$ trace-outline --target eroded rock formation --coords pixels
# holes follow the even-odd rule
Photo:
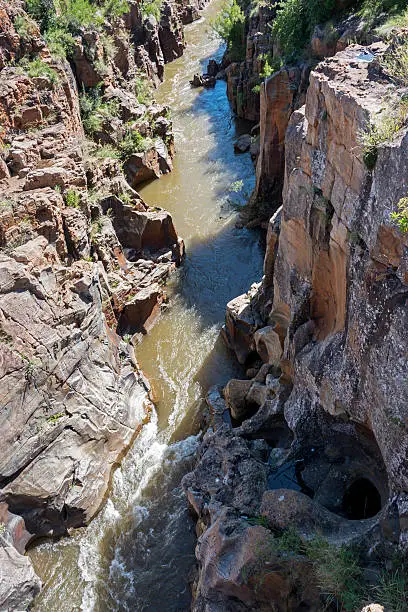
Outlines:
[[[321,609],[316,579],[306,556],[280,547],[278,534],[290,527],[307,541],[319,534],[333,544],[360,544],[365,563],[375,565],[407,546],[408,476],[407,471],[408,367],[406,352],[408,337],[407,237],[394,226],[391,214],[408,191],[407,128],[401,130],[393,142],[380,145],[375,167],[367,167],[359,135],[378,119],[378,109],[386,101],[388,108],[398,108],[402,91],[382,70],[380,60],[387,47],[380,42],[369,47],[353,45],[322,62],[311,73],[304,106],[292,113],[284,138],[284,175],[276,167],[276,178],[283,184],[282,205],[269,222],[263,281],[228,305],[224,336],[240,362],[248,365],[248,380],[231,380],[223,390],[213,389],[208,397],[214,427],[206,434],[195,471],[184,478],[184,487],[198,520],[198,574],[193,593],[195,610]],[[279,121],[279,111],[270,118],[282,79],[291,74],[283,70],[266,83],[269,105],[261,117],[261,131],[274,130]],[[286,564],[294,562],[296,572]]]
[[[152,325],[166,296],[164,286],[167,277],[183,259],[184,247],[166,210],[149,207],[132,187],[171,170],[175,146],[167,108],[138,98],[133,85],[143,72],[155,84],[162,77],[164,64],[182,54],[184,46],[182,23],[198,16],[195,5],[164,2],[160,20],[142,18],[139,4],[130,2],[128,13],[106,25],[103,35],[94,28],[83,28],[75,40],[70,63],[52,56],[35,23],[24,12],[22,2],[0,2],[0,363],[1,374],[0,425],[2,444],[0,467],[0,608],[24,610],[41,587],[23,550],[31,536],[66,534],[68,529],[89,523],[104,501],[113,471],[152,411],[149,385],[137,366],[133,346]],[[110,116],[102,116],[92,128],[93,143],[84,132],[78,97],[83,90],[94,92],[103,108],[115,109]],[[126,156],[123,168],[111,150],[123,151],[126,138]],[[106,53],[106,36],[112,37],[114,53]],[[141,151],[136,147],[141,140],[150,145]],[[23,31],[17,27],[18,18],[28,25]]]

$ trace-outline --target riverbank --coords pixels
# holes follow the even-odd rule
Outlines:
[[[192,467],[197,446],[198,420],[193,418],[202,411],[204,394],[210,384],[220,384],[242,372],[218,337],[227,301],[261,276],[262,250],[257,232],[235,229],[236,210],[243,205],[254,184],[254,168],[249,155],[235,155],[233,148],[234,139],[248,127],[235,123],[226,95],[224,82],[218,82],[214,91],[191,90],[189,78],[204,67],[208,57],[223,55],[219,42],[209,36],[208,20],[219,10],[217,1],[203,11],[203,19],[185,28],[186,48],[183,56],[165,67],[165,80],[155,94],[159,103],[165,103],[171,108],[176,150],[173,172],[141,189],[140,194],[150,206],[165,205],[186,244],[186,261],[167,286],[169,306],[137,348],[137,360],[152,386],[156,409],[114,477],[111,496],[102,512],[84,532],[78,532],[58,543],[44,543],[30,552],[35,567],[46,583],[34,609],[67,610],[73,605],[95,610],[122,605],[122,609],[173,610],[188,609],[191,598],[189,583],[194,562],[195,532],[180,485],[182,476]],[[236,183],[241,180],[242,185],[238,192]],[[238,270],[231,279],[231,270]]]

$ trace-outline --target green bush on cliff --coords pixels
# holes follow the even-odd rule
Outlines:
[[[245,55],[245,16],[241,8],[238,4],[236,0],[227,0],[218,16],[211,23],[212,27],[221,38],[226,42],[228,51],[229,58],[233,61],[241,61]]]
[[[122,160],[125,161],[134,153],[138,153],[146,151],[149,147],[151,143],[149,139],[145,138],[136,130],[129,127],[123,139],[119,144],[119,149]]]
[[[289,56],[294,54],[302,48],[309,40],[316,24],[325,22],[332,16],[335,10],[335,0],[281,0],[276,17],[272,26],[272,33],[276,41],[278,42],[284,56]]]
[[[359,138],[363,153],[363,159],[368,169],[372,170],[375,166],[377,159],[379,146],[387,142],[392,142],[405,126],[408,119],[408,101],[403,100],[391,112],[383,113],[375,124],[371,124],[366,131],[359,134]]]
[[[69,56],[73,53],[74,41],[73,36],[80,33],[81,28],[95,28],[101,31],[106,20],[119,17],[130,9],[127,0],[106,0],[99,2],[92,0],[27,0],[26,5],[27,12],[38,22],[42,33],[50,47],[51,52],[60,57]]]
[[[385,54],[381,62],[384,69],[387,74],[398,83],[406,87],[408,86],[408,41],[403,44],[398,44],[394,46],[394,48]]]
[[[105,101],[103,99],[99,88],[95,88],[83,93],[80,96],[80,104],[81,116],[85,132],[92,137],[101,130],[105,121],[110,121],[119,116],[119,108],[118,104],[115,100]]]
[[[379,583],[374,589],[376,598],[385,608],[391,612],[406,612],[408,609],[408,592],[407,563],[403,560],[399,560],[393,569],[384,571],[380,576]]]
[[[31,39],[36,33],[36,27],[34,22],[30,19],[23,15],[17,15],[14,20],[14,27],[19,36],[24,39],[27,40]]]
[[[75,41],[71,33],[66,30],[62,28],[50,28],[45,35],[45,39],[49,47],[50,51],[54,57],[63,58],[69,57],[73,54],[75,45]]]
[[[155,21],[160,21],[161,10],[162,6],[162,0],[143,0],[140,6],[140,8],[143,18],[146,19],[152,16],[157,20]]]
[[[26,0],[26,9],[29,15],[31,15],[38,23],[42,32],[46,31],[54,20],[55,18],[55,8],[53,0]]]
[[[408,233],[408,197],[406,197],[401,199],[397,205],[398,212],[392,212],[390,216],[393,222],[394,221],[400,230],[404,233]]]
[[[24,72],[26,72],[29,77],[43,77],[49,79],[53,86],[59,83],[59,78],[57,72],[50,66],[45,62],[39,58],[30,61],[26,59],[21,60],[19,63],[19,69]]]
[[[407,4],[406,0],[363,0],[361,11],[361,14],[367,22],[365,27],[370,28],[381,15],[386,15],[393,16],[398,14],[407,9]]]
[[[325,600],[326,606],[335,605],[337,609],[353,612],[362,607],[365,596],[362,586],[362,572],[356,552],[351,547],[343,545],[339,547],[328,543],[325,539],[318,536],[312,540],[305,543],[306,554],[313,563],[318,586]]]
[[[134,91],[136,96],[139,103],[147,105],[151,102],[152,96],[152,87],[146,77],[143,73],[139,73],[133,78]]]

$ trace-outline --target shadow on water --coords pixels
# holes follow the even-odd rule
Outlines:
[[[245,193],[227,191],[230,184],[242,180],[245,191],[251,191],[254,181],[254,170],[248,154],[239,156],[233,152],[234,137],[249,130],[248,124],[234,119],[225,96],[225,83],[219,81],[214,89],[201,91],[187,108],[173,114],[175,124],[194,122],[195,117],[205,118],[209,135],[212,139],[212,147],[203,146],[203,151],[192,151],[191,160],[176,158],[175,171],[180,167],[187,172],[188,163],[201,165],[200,174],[190,186],[191,205],[185,209],[178,201],[173,211],[167,196],[174,197],[173,191],[167,192],[166,181],[174,183],[176,175],[162,178],[163,193],[157,192],[158,201],[141,191],[148,204],[161,204],[173,213],[176,227],[181,227],[187,212],[196,207],[185,236],[187,244],[187,260],[171,283],[171,306],[138,350],[138,357],[149,379],[157,389],[158,426],[166,445],[158,470],[148,480],[135,505],[130,505],[126,517],[116,523],[115,528],[106,531],[100,545],[103,566],[97,586],[97,604],[94,609],[179,612],[189,610],[191,602],[190,583],[194,562],[195,530],[181,486],[181,478],[193,467],[204,394],[210,385],[224,383],[233,376],[244,376],[243,372],[219,336],[219,330],[224,320],[226,303],[246,290],[262,275],[262,257],[259,232],[235,228],[235,210],[246,202]],[[202,210],[197,203],[201,197],[199,182],[213,180],[211,199],[217,203],[207,210],[204,196]],[[172,419],[179,403],[180,408],[176,419]]]
[[[49,583],[35,609],[63,612],[78,610],[89,612],[107,611],[188,612],[191,601],[189,582],[194,562],[195,531],[181,487],[181,477],[193,467],[199,440],[199,418],[208,387],[244,374],[219,336],[227,302],[248,289],[251,284],[261,278],[263,256],[258,232],[235,228],[236,210],[245,204],[254,184],[254,169],[249,154],[237,155],[233,147],[234,138],[249,130],[251,124],[234,119],[226,97],[226,84],[218,81],[213,89],[197,91],[190,88],[188,81],[211,58],[221,59],[224,50],[202,32],[205,23],[192,25],[187,33],[188,43],[185,56],[166,67],[166,79],[157,98],[171,107],[176,137],[176,155],[173,172],[141,188],[141,195],[148,204],[162,206],[172,214],[178,232],[186,240],[187,256],[185,264],[170,282],[170,307],[137,349],[137,356],[156,394],[157,412],[143,429],[114,477],[111,496],[102,512],[85,531],[56,545],[50,543],[37,553],[36,567],[47,564],[47,570],[39,573]],[[213,0],[205,15],[215,14],[222,0]],[[243,186],[231,190],[231,185],[241,181]]]

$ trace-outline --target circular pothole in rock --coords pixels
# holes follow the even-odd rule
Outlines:
[[[360,478],[352,483],[346,490],[343,497],[342,508],[344,516],[351,520],[360,520],[370,518],[374,516],[380,512],[382,506],[380,493],[371,481],[366,478]]]

